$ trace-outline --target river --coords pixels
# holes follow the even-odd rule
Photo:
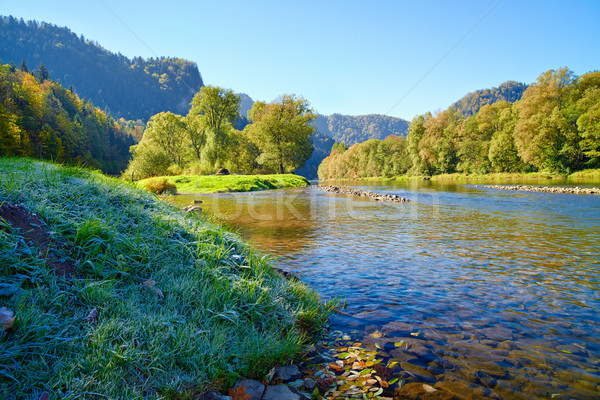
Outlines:
[[[467,398],[516,399],[598,399],[600,395],[600,196],[506,191],[461,184],[417,181],[404,184],[352,184],[353,187],[410,198],[410,203],[376,202],[368,199],[332,195],[314,187],[249,193],[185,196],[177,198],[187,205],[194,199],[203,199],[203,209],[219,216],[238,229],[240,234],[262,251],[279,257],[276,265],[296,274],[325,298],[340,296],[346,299],[346,309],[331,320],[333,328],[345,332],[366,345],[377,343],[383,356],[399,361],[398,373],[406,379],[449,388]]]

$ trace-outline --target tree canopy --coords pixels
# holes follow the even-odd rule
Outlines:
[[[126,167],[129,156],[129,147],[134,144],[134,137],[128,132],[135,132],[137,125],[116,121],[112,117],[94,106],[91,102],[81,100],[77,95],[53,81],[42,68],[38,68],[37,78],[32,74],[8,65],[0,65],[0,156],[25,156],[62,162],[79,163],[113,174],[118,174]]]
[[[255,142],[261,153],[257,162],[276,169],[279,173],[291,172],[304,165],[305,161],[311,156],[313,147],[310,139],[315,130],[311,123],[317,116],[310,107],[308,100],[292,95],[284,95],[268,104],[260,101],[255,102],[249,113],[249,118],[253,122],[244,129],[253,142]]]
[[[406,152],[386,156],[384,151],[366,153],[367,146],[355,145],[342,153],[337,149],[319,166],[319,177],[324,178],[386,176],[386,172],[374,165],[389,165],[395,162],[410,166],[409,172],[415,175],[431,175],[455,172],[470,173],[547,171],[564,173],[583,169],[600,167],[600,72],[594,72],[578,77],[566,68],[545,72],[523,92],[522,97],[513,103],[500,101],[482,105],[475,114],[465,116],[454,105],[443,111],[416,116],[411,123],[406,140]],[[353,154],[361,154],[362,158],[347,162]],[[400,163],[397,157],[405,157]],[[364,160],[374,160],[370,164]]]

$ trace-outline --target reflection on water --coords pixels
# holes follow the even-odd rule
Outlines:
[[[333,319],[334,328],[351,333],[365,344],[381,346],[380,354],[398,361],[397,374],[408,381],[424,382],[470,398],[598,398],[600,391],[600,234],[600,196],[505,191],[461,185],[418,182],[403,186],[375,186],[362,188],[411,198],[409,204],[373,202],[367,199],[331,195],[313,187],[244,194],[201,195],[204,209],[224,217],[258,248],[280,257],[280,267],[294,272],[325,297],[342,296],[347,298],[347,310]],[[188,204],[192,198],[182,196],[181,201]]]

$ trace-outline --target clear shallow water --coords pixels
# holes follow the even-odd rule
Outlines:
[[[258,248],[280,257],[279,266],[297,274],[324,297],[341,296],[347,299],[347,308],[332,319],[333,328],[349,333],[367,346],[379,345],[381,355],[399,362],[396,373],[408,382],[425,382],[471,398],[531,399],[536,398],[564,398],[592,399],[600,396],[600,196],[504,191],[463,185],[418,182],[405,186],[356,186],[360,188],[411,198],[411,203],[381,203],[366,199],[331,195],[314,188],[222,195],[181,196],[180,200],[187,204],[194,198],[202,198],[204,210],[222,215]]]

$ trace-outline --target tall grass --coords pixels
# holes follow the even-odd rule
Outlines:
[[[317,294],[300,283],[284,279],[272,269],[267,258],[260,256],[233,234],[196,216],[186,215],[176,208],[160,201],[153,195],[116,180],[86,170],[21,159],[0,159],[0,202],[22,203],[45,222],[59,246],[60,257],[74,261],[77,275],[71,278],[57,277],[47,266],[33,243],[26,243],[20,234],[0,219],[0,288],[7,288],[0,297],[1,305],[15,311],[17,319],[14,329],[0,332],[0,399],[38,398],[46,391],[53,398],[191,398],[210,387],[224,387],[238,376],[259,377],[273,364],[287,362],[307,345],[310,334],[322,330],[334,303],[321,304]],[[88,323],[84,319],[94,307],[99,312],[96,320]]]

